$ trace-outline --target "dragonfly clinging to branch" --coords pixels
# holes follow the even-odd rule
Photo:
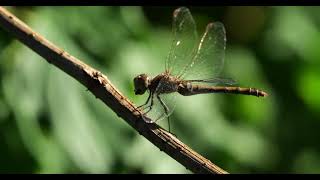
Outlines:
[[[223,24],[219,22],[214,22],[208,24],[204,33],[200,40],[198,37],[194,20],[189,10],[185,6],[175,10],[173,14],[173,22],[172,26],[173,40],[170,51],[165,63],[165,71],[162,73],[152,78],[146,74],[140,74],[134,78],[134,91],[136,95],[141,95],[148,91],[149,95],[147,101],[138,108],[146,109],[143,115],[145,121],[152,123],[164,118],[168,118],[169,128],[170,131],[169,117],[175,106],[175,98],[177,94],[185,96],[208,93],[225,93],[249,95],[265,97],[267,93],[261,90],[253,88],[234,87],[235,81],[225,78],[220,78],[219,75],[222,69],[224,61],[226,42],[226,32]]]

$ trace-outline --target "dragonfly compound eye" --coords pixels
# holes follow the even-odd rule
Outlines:
[[[142,74],[143,75],[139,75],[134,78],[134,86],[135,90],[134,90],[136,95],[140,95],[144,94],[148,87],[147,88],[148,83],[147,85],[146,80],[147,77],[146,76]]]

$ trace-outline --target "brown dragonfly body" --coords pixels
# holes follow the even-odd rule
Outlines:
[[[178,92],[182,95],[187,96],[199,94],[218,93],[225,93],[236,94],[251,95],[259,97],[259,96],[264,97],[268,96],[266,95],[268,94],[263,91],[259,90],[255,88],[249,88],[237,87],[229,86],[231,87],[225,86],[218,86],[198,85],[194,85],[190,82],[187,81],[183,81],[179,86]]]
[[[165,64],[165,71],[162,73],[152,78],[145,74],[138,75],[134,79],[135,95],[143,95],[148,90],[150,95],[144,105],[138,106],[148,110],[143,114],[150,116],[144,120],[148,121],[152,119],[153,123],[154,122],[165,117],[169,120],[169,116],[173,111],[175,103],[175,98],[177,93],[184,96],[188,96],[200,94],[217,93],[224,93],[250,95],[260,97],[268,96],[266,92],[253,88],[245,88],[232,86],[235,82],[229,79],[218,78],[223,66],[226,41],[225,29],[223,24],[219,22],[209,23],[204,34],[199,42],[196,31],[196,27],[192,16],[187,8],[182,7],[175,10],[173,14],[173,32],[174,38],[170,52]],[[187,76],[191,76],[189,79]],[[170,123],[169,130],[170,132]]]
[[[265,97],[269,94],[261,90],[259,90],[255,88],[248,88],[229,86],[214,86],[204,85],[192,84],[195,82],[206,82],[202,80],[181,80],[167,73],[163,73],[159,75],[158,75],[152,79],[145,74],[142,74],[138,76],[142,77],[144,76],[146,78],[140,78],[145,82],[142,84],[147,84],[146,88],[151,92],[149,93],[154,93],[159,85],[160,82],[166,82],[166,86],[163,86],[163,88],[159,89],[157,93],[162,94],[173,93],[177,92],[182,95],[184,96],[188,96],[200,94],[217,93],[222,93],[239,94]],[[138,94],[140,93],[135,93]]]

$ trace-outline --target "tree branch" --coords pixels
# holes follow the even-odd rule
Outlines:
[[[34,31],[24,23],[4,8],[0,6],[0,25],[6,30],[23,43],[44,58],[47,62],[52,64],[60,69],[74,78],[90,90],[95,96],[101,100],[114,111],[117,115],[123,119],[137,131],[160,149],[179,162],[188,169],[195,173],[204,173],[227,174],[227,172],[217,166],[184,144],[178,139],[168,132],[156,124],[147,123],[142,119],[141,114],[142,112],[138,110],[133,103],[120,93],[111,83],[106,76],[56,46]]]

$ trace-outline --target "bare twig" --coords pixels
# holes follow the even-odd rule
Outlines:
[[[48,62],[54,65],[77,80],[90,90],[95,96],[101,100],[115,112],[118,116],[122,118],[137,131],[160,149],[182,164],[188,169],[195,173],[206,173],[227,174],[227,172],[217,166],[191,149],[171,134],[155,124],[146,123],[141,117],[141,112],[125,97],[113,86],[106,76],[56,46],[35,32],[24,23],[4,8],[0,6],[0,24],[4,29],[13,34],[15,38],[19,39],[23,43],[41,56]]]

